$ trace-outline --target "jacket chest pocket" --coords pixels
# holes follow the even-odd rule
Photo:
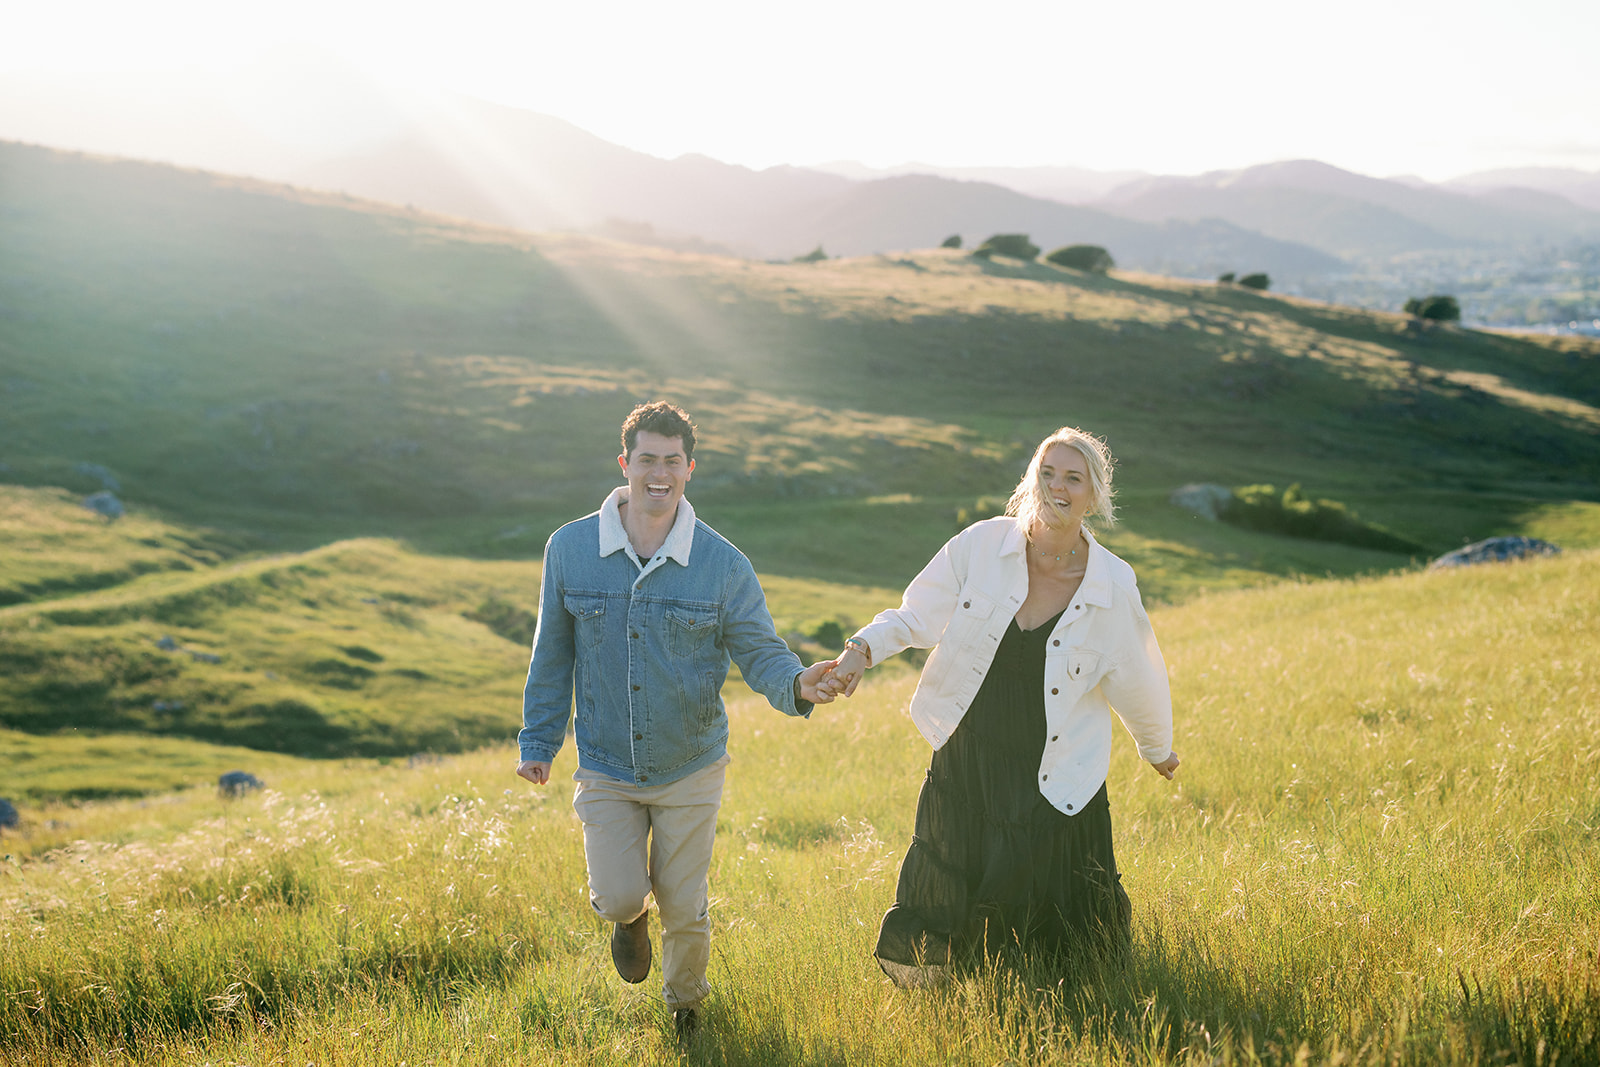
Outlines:
[[[964,590],[958,595],[949,628],[951,633],[967,637],[980,631],[987,625],[995,610],[994,602],[981,594],[970,590]]]
[[[603,638],[606,601],[604,597],[573,595],[569,594],[564,599],[565,610],[573,617],[575,640],[578,645],[584,647],[592,647],[600,644]]]
[[[716,612],[708,609],[669,608],[666,613],[667,628],[669,635],[669,647],[674,656],[695,657],[705,652],[714,642],[718,619]]]
[[[1091,686],[1097,682],[1102,658],[1101,654],[1092,651],[1076,650],[1067,655],[1067,668],[1068,678],[1074,682],[1084,682]]]

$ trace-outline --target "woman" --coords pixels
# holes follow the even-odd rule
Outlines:
[[[953,954],[994,951],[1007,942],[1060,951],[1080,936],[1126,938],[1131,910],[1115,865],[1106,787],[1114,709],[1136,741],[1140,755],[1170,780],[1180,761],[1172,749],[1171,704],[1164,663],[1139,596],[1132,567],[1096,542],[1083,521],[1092,515],[1114,525],[1110,455],[1101,439],[1065,427],[1041,442],[1001,517],[974,524],[949,541],[906,589],[901,607],[885,611],[850,639],[834,673],[845,696],[852,694],[865,669],[909,647],[932,648],[909,711],[935,751],[918,802],[915,835],[901,868],[895,903],[884,917],[874,955],[886,973],[902,987],[944,979]]]

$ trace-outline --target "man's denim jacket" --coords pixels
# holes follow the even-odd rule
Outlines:
[[[669,784],[719,760],[725,752],[729,726],[720,693],[733,659],[747,684],[785,714],[809,716],[812,703],[794,699],[794,683],[803,666],[776,633],[754,570],[745,555],[696,517],[688,500],[681,501],[672,531],[653,559],[638,561],[622,527],[617,505],[628,493],[625,486],[613,492],[599,511],[561,527],[552,535],[545,549],[539,613],[524,698],[524,725],[519,737],[522,760],[551,761],[561,747],[572,708],[580,766],[638,785]]]

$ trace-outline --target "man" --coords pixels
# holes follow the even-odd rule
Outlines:
[[[602,918],[613,923],[611,958],[623,980],[637,984],[649,975],[651,956],[646,899],[653,892],[662,923],[663,994],[681,1039],[691,1036],[698,1022],[696,1007],[709,991],[708,873],[726,766],[728,725],[720,694],[732,657],[747,684],[785,714],[808,717],[813,703],[830,703],[837,687],[825,679],[832,660],[805,668],[776,634],[753,568],[737,549],[698,519],[683,493],[694,470],[695,428],[681,408],[661,402],[637,406],[623,423],[620,463],[627,480],[594,513],[558,529],[546,545],[539,614],[526,686],[517,775],[544,785],[573,709],[579,764],[574,806],[583,824],[591,904]]]

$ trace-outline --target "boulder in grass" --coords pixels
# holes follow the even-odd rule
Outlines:
[[[1230,488],[1214,483],[1191,483],[1174,490],[1169,497],[1169,502],[1199,517],[1214,521],[1218,520],[1224,507],[1234,497]]]
[[[264,782],[252,774],[238,770],[228,772],[220,776],[218,782],[219,792],[226,796],[238,797],[250,792],[264,788]]]
[[[1554,555],[1560,552],[1559,546],[1542,540],[1519,536],[1506,536],[1486,539],[1453,551],[1437,558],[1430,563],[1429,569],[1445,569],[1482,563],[1510,561],[1536,555]]]
[[[18,810],[10,800],[0,797],[0,829],[14,828],[20,824],[20,816]]]
[[[116,519],[122,517],[125,512],[124,505],[116,495],[108,490],[102,490],[86,497],[83,501],[83,506],[109,519]]]
[[[104,490],[117,491],[121,489],[120,482],[110,470],[101,465],[85,461],[76,464],[76,471],[81,475],[98,480]]]

